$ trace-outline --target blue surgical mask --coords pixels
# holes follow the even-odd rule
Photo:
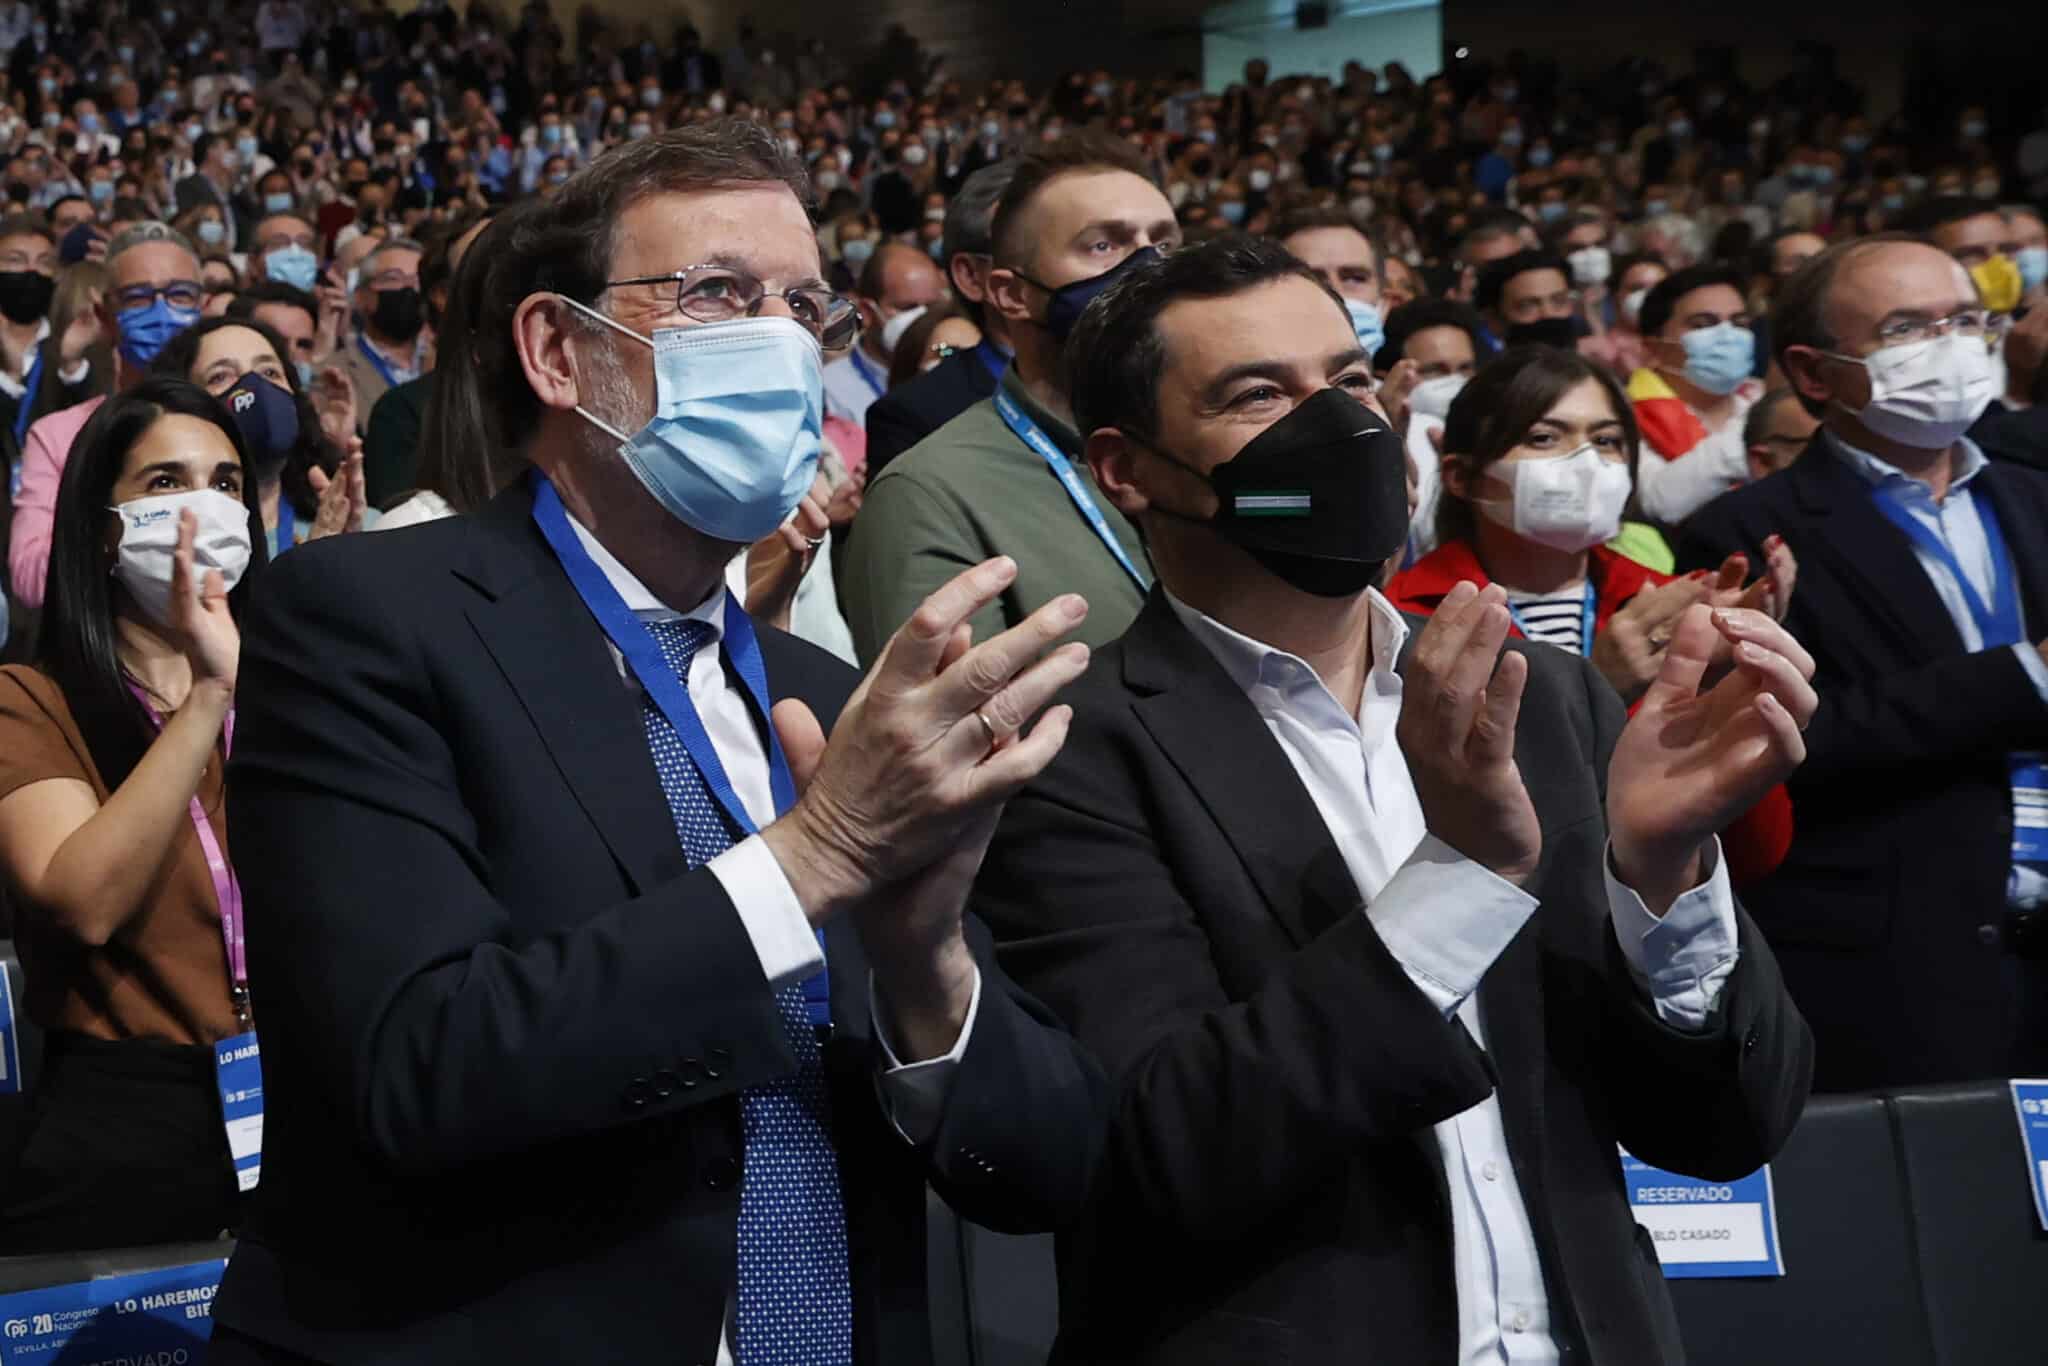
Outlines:
[[[224,224],[217,220],[208,219],[199,221],[197,228],[197,237],[201,244],[209,246],[217,246],[225,241],[226,233]]]
[[[1569,206],[1561,201],[1548,201],[1537,205],[1538,217],[1545,223],[1552,223],[1562,220],[1569,211]]]
[[[122,311],[117,316],[120,354],[133,365],[144,368],[150,365],[168,342],[199,319],[198,311],[174,308],[160,295],[147,306]]]
[[[897,118],[895,112],[889,109],[878,110],[873,116],[872,123],[876,128],[886,130],[896,127]]]
[[[96,113],[88,113],[80,116],[78,121],[81,131],[86,134],[97,134],[101,128],[101,117]]]
[[[1661,199],[1651,199],[1644,202],[1644,212],[1647,217],[1655,218],[1664,215],[1669,209],[1668,201]]]
[[[266,213],[273,215],[282,215],[290,212],[293,207],[293,196],[288,192],[274,192],[264,195],[263,205]]]
[[[204,134],[205,130],[202,124],[194,122],[186,124],[183,131],[186,139],[189,143],[196,144]]]
[[[1817,188],[1824,188],[1832,184],[1835,178],[1833,168],[1825,164],[1819,164],[1810,167],[1809,173],[1812,184]]]
[[[1360,345],[1369,355],[1376,354],[1385,342],[1385,332],[1381,313],[1375,305],[1351,299],[1345,299],[1345,306]]]
[[[115,185],[110,181],[96,181],[90,183],[87,188],[89,197],[92,203],[99,205],[107,204],[114,197]]]
[[[822,445],[822,353],[816,337],[793,319],[767,316],[656,331],[650,339],[565,296],[557,296],[591,318],[654,349],[656,412],[637,434],[627,435],[578,404],[576,412],[622,443],[619,452],[638,480],[672,517],[709,537],[736,544],[751,544],[774,532],[797,508],[813,481]]]
[[[1246,205],[1240,201],[1226,201],[1218,205],[1218,211],[1226,223],[1233,227],[1240,227],[1246,219]]]
[[[1539,145],[1530,149],[1526,157],[1527,162],[1532,168],[1541,169],[1549,167],[1553,159],[1552,149],[1546,145]]]
[[[294,363],[302,391],[310,391],[314,378],[314,367],[310,361],[300,360]]]
[[[547,145],[556,145],[560,143],[562,136],[562,131],[560,125],[542,125],[539,130],[539,135],[541,142]]]
[[[874,248],[873,242],[865,238],[857,238],[840,243],[841,257],[849,269],[857,272],[864,266],[871,256]]]
[[[1749,328],[1730,322],[1685,332],[1681,338],[1685,356],[1683,374],[1687,380],[1709,393],[1723,395],[1731,393],[1751,376],[1755,362],[1755,336]]]
[[[2015,255],[2015,261],[2022,278],[2023,289],[2030,292],[2039,289],[2048,282],[2048,246],[2033,245],[2019,248]]]
[[[269,279],[311,293],[316,287],[319,270],[318,259],[312,251],[302,245],[292,244],[269,252],[264,259],[264,270]]]

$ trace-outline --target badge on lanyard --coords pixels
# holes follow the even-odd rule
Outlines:
[[[8,974],[0,969],[0,1094],[16,1094],[21,1090],[19,1046],[14,1004]]]
[[[2048,1231],[2048,1080],[2011,1080],[2010,1087],[2020,1128],[2027,1169],[2028,1181],[2037,1215],[2043,1229]]]
[[[263,1123],[263,1090],[259,1046],[253,1029],[222,1040],[215,1045],[216,1074],[222,1102],[223,1117],[239,1190],[245,1192],[255,1188],[259,1181]]]
[[[2048,865],[2048,754],[2036,751],[2022,751],[2009,755],[2009,770],[2013,801],[2013,836],[2011,856],[2015,863]]]
[[[1649,1231],[1666,1279],[1771,1277],[1784,1276],[1770,1169],[1768,1165],[1734,1182],[1714,1182],[1670,1172],[1647,1165],[1624,1150],[1621,1157],[1633,1220]]]

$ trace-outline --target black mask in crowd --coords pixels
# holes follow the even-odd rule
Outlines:
[[[376,303],[371,320],[379,332],[402,343],[413,341],[426,321],[419,289],[409,288],[376,291]]]
[[[1507,346],[1537,345],[1563,349],[1574,349],[1579,334],[1574,318],[1543,318],[1537,321],[1510,325],[1503,340]]]
[[[1220,505],[1209,525],[1221,537],[1245,550],[1276,576],[1303,592],[1326,597],[1352,596],[1375,583],[1386,561],[1402,548],[1409,529],[1404,443],[1377,414],[1342,389],[1326,387],[1251,440],[1229,461],[1216,467],[1207,477]]]
[[[55,282],[52,277],[33,270],[0,271],[0,316],[17,325],[31,324],[46,316],[54,293]]]
[[[1097,275],[1056,288],[1044,285],[1017,271],[1019,277],[1051,294],[1044,324],[1056,342],[1064,343],[1088,305],[1116,280],[1128,272],[1160,259],[1160,252],[1154,247],[1145,247],[1133,253],[1115,266]]]

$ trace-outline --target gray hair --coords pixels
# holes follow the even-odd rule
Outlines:
[[[156,243],[166,243],[182,249],[198,261],[199,254],[193,244],[183,233],[163,222],[154,220],[135,223],[118,234],[110,241],[104,259],[104,266],[111,272],[119,256],[132,249]]]
[[[358,262],[362,274],[365,278],[371,273],[368,268],[372,262],[382,255],[399,250],[406,250],[424,255],[424,248],[417,240],[404,237],[392,237],[384,239]]]

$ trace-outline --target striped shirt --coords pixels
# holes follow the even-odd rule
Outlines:
[[[1507,589],[1507,599],[1517,625],[1526,638],[1546,643],[1579,655],[1585,654],[1589,643],[1582,638],[1586,597],[1584,584],[1578,584],[1557,593],[1537,594]]]

